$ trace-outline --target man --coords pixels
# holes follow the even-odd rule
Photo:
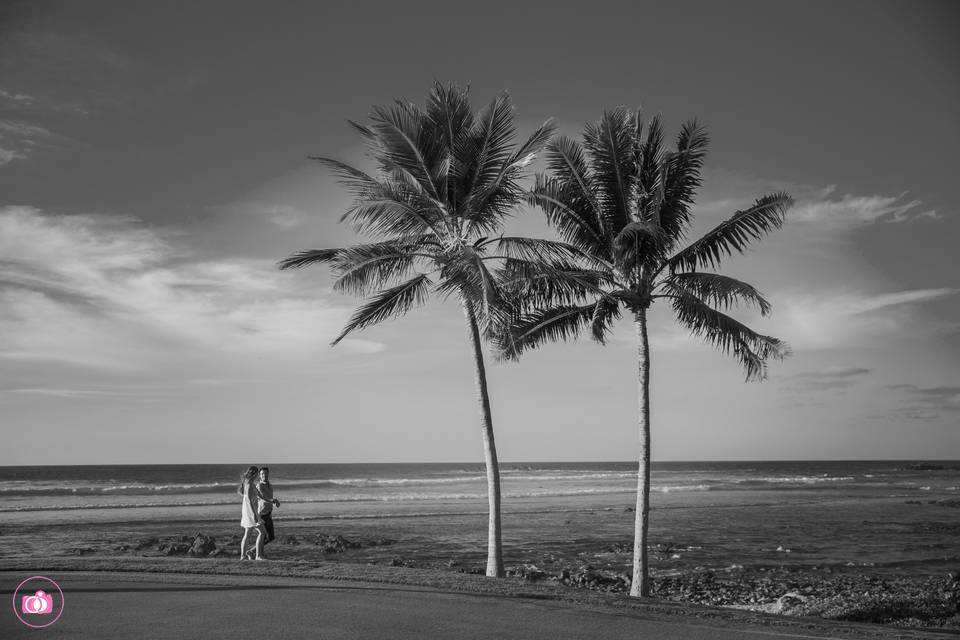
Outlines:
[[[272,518],[272,510],[274,506],[279,507],[281,503],[273,497],[273,489],[269,479],[269,468],[264,466],[259,469],[259,480],[257,484],[258,496],[258,511],[266,532],[266,538],[263,545],[274,540],[274,526]]]

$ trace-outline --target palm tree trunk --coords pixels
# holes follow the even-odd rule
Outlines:
[[[637,493],[635,513],[635,531],[633,569],[630,595],[636,597],[648,597],[650,591],[647,548],[649,517],[650,467],[649,377],[650,367],[646,309],[642,309],[636,313],[636,325],[638,338],[639,392],[639,428],[640,450],[637,483]]]
[[[477,395],[481,417],[486,471],[488,487],[489,516],[488,521],[488,550],[486,575],[490,577],[504,577],[505,573],[502,554],[500,477],[492,422],[492,418],[480,334],[475,314],[470,303],[462,299],[462,304],[467,322],[468,333],[473,349]]]

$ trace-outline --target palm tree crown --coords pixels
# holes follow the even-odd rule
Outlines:
[[[654,117],[644,133],[639,114],[623,108],[606,112],[601,121],[586,126],[583,145],[565,137],[556,137],[546,148],[549,175],[539,175],[528,200],[542,209],[569,249],[574,261],[547,260],[521,281],[515,281],[513,289],[524,310],[510,333],[500,335],[502,353],[511,358],[551,340],[574,338],[589,326],[592,338],[603,344],[624,308],[633,313],[648,309],[658,298],[670,301],[679,323],[718,348],[739,358],[749,380],[764,378],[769,357],[781,358],[788,352],[784,342],[757,333],[722,312],[739,303],[755,306],[764,316],[770,312],[770,303],[752,286],[737,279],[699,269],[718,267],[723,257],[744,250],[749,243],[782,226],[791,198],[784,192],[763,196],[694,242],[680,248],[692,221],[691,210],[708,144],[707,131],[694,120],[682,125],[674,151],[665,150],[660,118]]]
[[[337,290],[369,297],[332,343],[336,344],[351,332],[403,314],[425,301],[432,292],[443,298],[456,294],[462,306],[473,357],[488,484],[489,510],[487,576],[504,576],[501,536],[499,472],[482,347],[483,333],[490,337],[509,315],[500,262],[530,266],[534,257],[560,243],[494,236],[526,194],[519,184],[529,164],[554,132],[550,120],[517,146],[513,106],[507,94],[500,95],[476,115],[470,107],[467,89],[435,84],[424,108],[404,101],[373,109],[369,125],[353,123],[377,163],[376,176],[330,158],[315,158],[333,170],[354,196],[354,202],[342,219],[377,241],[352,247],[309,250],[292,255],[279,264],[284,269],[327,263],[332,267]]]
[[[403,101],[373,109],[369,126],[349,122],[360,133],[379,168],[377,177],[331,158],[313,157],[332,169],[356,200],[340,220],[352,223],[356,230],[379,241],[352,247],[311,250],[294,254],[279,263],[282,270],[327,262],[333,269],[336,290],[371,297],[353,315],[333,345],[354,331],[403,314],[426,300],[431,292],[446,297],[455,293],[470,306],[484,329],[490,330],[496,315],[503,313],[500,276],[487,262],[524,252],[535,241],[518,238],[493,237],[525,195],[519,183],[527,167],[552,134],[554,125],[548,121],[519,146],[515,145],[514,110],[508,94],[499,95],[478,115],[471,110],[467,89],[437,84],[430,93],[425,108]]]

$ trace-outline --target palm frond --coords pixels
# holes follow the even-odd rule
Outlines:
[[[606,340],[612,332],[614,323],[620,316],[620,304],[618,300],[609,296],[599,298],[594,305],[594,310],[591,322],[591,335],[594,340],[601,344],[605,344]]]
[[[574,194],[578,187],[571,188],[560,179],[538,175],[535,180],[534,188],[527,196],[527,200],[531,205],[538,206],[543,210],[550,224],[556,229],[562,240],[573,245],[580,250],[603,259],[610,259],[609,247],[590,204],[583,198]]]
[[[546,147],[545,156],[548,170],[562,190],[564,202],[577,211],[590,212],[591,221],[595,221],[600,236],[607,240],[608,234],[604,227],[600,205],[597,199],[589,168],[582,148],[578,142],[564,136],[556,136]]]
[[[576,338],[592,321],[594,315],[596,303],[583,305],[566,305],[534,311],[517,318],[511,326],[509,332],[496,335],[499,358],[516,359],[524,352],[538,347],[547,342],[565,341]]]
[[[346,336],[353,331],[376,324],[389,318],[402,315],[415,306],[420,305],[425,301],[432,282],[426,274],[421,274],[404,283],[385,290],[375,296],[367,303],[357,309],[343,330],[331,344],[336,345]]]
[[[659,182],[663,176],[662,163],[664,153],[663,142],[662,120],[659,114],[652,118],[647,128],[646,138],[639,146],[639,161],[637,187],[638,192],[637,201],[637,209],[639,217],[650,220],[658,213],[651,207],[651,203],[656,197],[657,192],[661,189]]]
[[[525,142],[520,145],[512,155],[507,164],[512,164],[519,163],[520,166],[525,167],[531,163],[536,155],[541,152],[556,132],[557,128],[555,121],[551,118],[543,123],[529,136]]]
[[[676,254],[668,260],[667,265],[672,272],[681,271],[692,271],[702,267],[717,268],[724,256],[732,255],[734,251],[742,253],[751,241],[757,240],[775,229],[781,228],[785,220],[786,212],[793,200],[784,191],[759,198],[752,207],[736,213],[729,219],[708,232],[698,240]]]
[[[493,183],[501,173],[504,165],[510,157],[512,148],[511,143],[515,135],[514,110],[508,95],[502,94],[495,98],[477,117],[466,147],[461,152],[467,155],[464,164],[470,174],[466,176],[465,191],[467,199],[475,198]],[[464,206],[469,209],[469,205]]]
[[[496,243],[498,252],[506,257],[530,260],[579,260],[595,264],[600,264],[595,257],[568,243],[554,241],[535,238],[501,236],[489,239],[488,243]]]
[[[369,128],[375,133],[377,144],[375,155],[385,172],[395,171],[410,178],[410,184],[421,190],[431,198],[440,199],[440,195],[431,166],[435,169],[441,158],[437,158],[440,148],[431,128],[427,123],[427,116],[417,106],[407,102],[399,101],[388,107],[374,107],[371,117],[372,123]]]
[[[728,309],[738,304],[742,303],[754,306],[759,309],[761,315],[768,316],[771,310],[771,305],[752,285],[734,278],[719,274],[703,272],[690,272],[668,275],[661,286],[663,291],[670,296],[680,295],[684,293],[689,293],[713,305]]]
[[[608,295],[604,287],[616,286],[616,281],[610,270],[585,269],[577,264],[556,260],[539,260],[505,259],[501,274],[505,289],[509,292],[514,307],[528,309],[574,303]]]
[[[670,157],[663,186],[663,194],[659,208],[659,221],[667,236],[675,241],[683,239],[691,219],[690,210],[694,203],[695,194],[701,183],[701,170],[710,143],[706,128],[693,119],[683,124],[677,139],[677,150]]]
[[[432,232],[440,237],[444,232],[444,220],[434,201],[403,182],[375,178],[341,161],[324,157],[311,157],[330,168],[338,178],[338,182],[347,188],[356,199],[340,220],[351,222],[358,232],[376,235],[403,235]]]
[[[457,217],[462,187],[461,181],[462,169],[460,159],[454,150],[463,145],[465,140],[474,126],[474,116],[469,99],[469,88],[462,88],[452,84],[446,85],[436,82],[427,99],[426,112],[445,155],[444,165],[437,171],[437,185],[441,196],[440,200],[446,203],[452,216]]]
[[[433,124],[433,128],[441,138],[441,146],[451,149],[461,137],[465,131],[469,131],[474,126],[474,116],[469,100],[469,88],[462,88],[452,84],[446,85],[436,82],[428,95],[426,107],[426,115]]]
[[[437,250],[437,245],[431,236],[411,236],[385,242],[354,246],[343,250],[336,256],[334,289],[342,292],[365,295],[374,290],[381,289],[392,280],[408,275],[417,260],[429,260],[433,258],[430,252]]]
[[[282,270],[302,268],[314,264],[323,264],[332,262],[343,249],[336,249],[322,249],[308,250],[295,253],[278,262],[278,267]]]
[[[590,154],[591,175],[598,192],[597,197],[606,228],[610,234],[615,234],[632,220],[632,199],[636,174],[635,125],[632,114],[623,107],[610,111],[605,111],[601,120],[587,125],[584,131],[584,142]]]
[[[767,361],[771,358],[782,359],[790,354],[789,347],[779,339],[759,334],[729,316],[711,307],[694,295],[686,293],[673,298],[673,307],[679,321],[693,333],[724,353],[734,355],[744,368],[747,381],[765,379],[767,371]]]

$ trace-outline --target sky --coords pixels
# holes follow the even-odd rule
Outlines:
[[[0,464],[483,461],[471,357],[459,306],[438,301],[329,347],[358,300],[333,292],[326,269],[279,272],[275,262],[297,250],[350,244],[362,240],[338,221],[350,197],[310,155],[326,155],[366,166],[360,142],[346,123],[398,97],[422,103],[434,80],[469,85],[476,109],[505,89],[513,97],[521,136],[552,116],[563,133],[575,137],[607,108],[623,105],[662,115],[671,134],[693,116],[708,126],[712,140],[692,238],[770,191],[787,190],[796,200],[785,227],[724,264],[722,272],[754,283],[774,305],[771,317],[735,316],[791,344],[793,357],[771,364],[768,381],[746,384],[737,363],[680,330],[663,309],[652,313],[652,414],[653,460],[960,459],[960,205],[954,153],[960,145],[960,6],[951,2],[588,2],[487,2],[454,9],[449,3],[227,2],[7,2],[0,12]],[[635,329],[625,320],[606,347],[583,340],[544,347],[514,363],[487,363],[497,444],[501,461],[630,460],[638,455]],[[551,237],[540,212],[521,208],[507,231]]]

